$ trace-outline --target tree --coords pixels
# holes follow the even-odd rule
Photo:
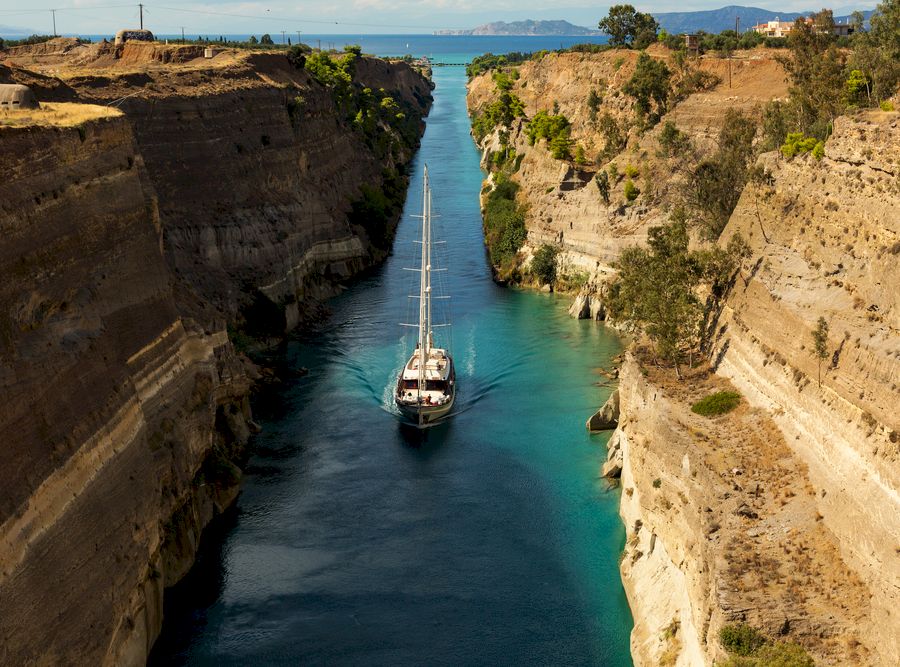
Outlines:
[[[260,44],[265,45],[273,45],[274,41],[273,40],[269,34],[263,34],[261,38],[260,39]]]
[[[823,10],[813,15],[812,24],[798,18],[788,40],[790,56],[778,58],[790,76],[790,92],[795,129],[822,140],[827,139],[833,119],[843,110],[841,90],[844,84],[844,55],[835,45],[834,21],[830,10]]]
[[[606,141],[605,145],[598,157],[598,163],[605,162],[621,152],[625,147],[627,143],[627,128],[623,129],[612,115],[608,113],[603,113],[598,120],[598,130],[605,137]]]
[[[623,87],[623,92],[635,98],[634,108],[639,118],[648,120],[650,125],[655,125],[666,110],[670,87],[671,72],[663,61],[657,60],[642,52],[638,59],[635,71],[631,78]]]
[[[817,326],[812,335],[814,344],[813,353],[817,360],[818,364],[818,383],[821,387],[821,367],[822,361],[826,359],[828,355],[828,333],[829,329],[828,324],[824,317],[820,316],[817,322]]]
[[[610,190],[609,177],[607,171],[601,171],[596,175],[595,180],[601,197],[605,204],[608,206],[610,202]]]
[[[543,244],[534,254],[531,264],[531,271],[538,280],[541,285],[551,284],[555,283],[557,271],[557,256],[559,252],[559,247],[549,244]]]
[[[685,192],[686,203],[701,228],[702,234],[707,240],[715,240],[719,237],[738,201],[749,176],[749,170],[754,157],[753,142],[756,132],[756,123],[750,118],[730,108],[726,113],[724,122],[718,138],[718,148],[712,156],[700,162],[689,171]]]
[[[900,3],[896,0],[885,0],[876,9],[870,18],[870,30],[866,31],[862,29],[862,15],[853,17],[855,30],[852,40],[851,64],[853,68],[861,71],[871,85],[867,90],[871,97],[870,101],[876,104],[889,97],[895,92],[900,81],[900,23]]]
[[[725,292],[724,285],[746,253],[746,244],[738,238],[725,249],[717,248],[690,252],[688,229],[683,216],[675,215],[668,225],[650,228],[648,232],[648,248],[634,246],[624,249],[616,266],[619,274],[611,286],[607,301],[612,318],[646,334],[653,344],[655,352],[662,359],[674,364],[676,372],[680,378],[679,364],[684,352],[691,354],[703,340],[703,305],[697,295],[699,285],[707,285],[714,299],[721,298]]]
[[[248,41],[251,44],[258,44],[258,42],[257,38],[253,35],[251,35]]]
[[[637,12],[632,5],[625,4],[612,6],[607,17],[599,21],[598,28],[610,36],[609,43],[614,46],[624,46],[628,45],[642,49],[656,41],[656,37],[659,27],[657,21],[649,14]]]

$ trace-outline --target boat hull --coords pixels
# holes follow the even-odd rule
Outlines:
[[[410,424],[419,428],[425,428],[435,425],[447,417],[452,411],[453,406],[455,402],[455,386],[452,391],[450,400],[446,403],[441,405],[411,405],[397,402],[397,406],[404,419]]]

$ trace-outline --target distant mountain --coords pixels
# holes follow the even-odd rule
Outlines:
[[[810,15],[814,10],[803,12],[778,12],[759,8],[742,6],[727,6],[719,9],[699,11],[658,13],[653,14],[662,28],[671,33],[688,33],[702,31],[716,33],[726,30],[734,30],[736,17],[740,19],[740,30],[744,31],[754,25],[772,20],[793,21],[797,18]],[[849,10],[846,15],[841,16],[835,15],[835,20],[842,23],[849,19]],[[862,12],[867,19],[873,11]]]
[[[29,36],[36,33],[35,31],[24,28],[0,25],[0,37],[11,39],[17,39]]]
[[[524,20],[511,22],[498,21],[481,25],[473,29],[463,30],[438,30],[433,34],[440,35],[493,35],[516,36],[593,36],[602,34],[597,30],[575,25],[564,20]]]

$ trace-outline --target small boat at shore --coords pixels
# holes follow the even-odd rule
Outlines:
[[[395,394],[395,403],[400,413],[407,422],[420,428],[431,426],[447,417],[451,413],[456,395],[456,380],[453,360],[448,347],[435,346],[433,329],[441,327],[449,327],[449,323],[434,324],[432,320],[432,298],[450,298],[432,295],[432,273],[442,270],[432,266],[431,192],[427,166],[424,170],[422,227],[421,236],[421,259],[419,269],[408,269],[420,272],[419,293],[409,297],[418,300],[418,324],[405,323],[401,326],[416,327],[418,332],[416,348],[399,374]]]

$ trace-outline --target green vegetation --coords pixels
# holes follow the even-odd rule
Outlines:
[[[658,24],[652,15],[636,11],[632,5],[624,4],[610,7],[608,15],[598,22],[598,28],[610,36],[609,43],[613,46],[629,46],[636,49],[643,49],[657,41]]]
[[[549,284],[554,285],[557,275],[557,257],[560,249],[557,246],[549,244],[542,244],[534,254],[530,267],[531,272],[541,285]]]
[[[796,644],[787,642],[773,642],[758,631],[747,624],[742,623],[724,626],[720,632],[720,640],[723,646],[729,653],[729,657],[721,667],[814,667],[814,661],[804,648]]]
[[[739,405],[741,397],[739,393],[727,391],[721,391],[707,396],[692,405],[691,410],[695,413],[704,416],[710,417],[725,414],[729,412]],[[723,644],[725,643],[725,639],[723,639]],[[740,655],[747,655],[743,653]]]
[[[494,188],[486,198],[483,223],[485,234],[485,241],[487,245],[491,262],[502,278],[508,278],[514,274],[518,266],[517,253],[526,240],[525,215],[523,208],[514,200],[519,186],[503,172],[496,172],[494,178]]]
[[[818,140],[814,137],[804,137],[802,132],[788,134],[784,144],[779,148],[784,157],[789,159],[797,155],[812,152],[815,157],[820,160],[824,153],[824,142]]]
[[[605,171],[599,171],[595,177],[595,182],[600,193],[601,198],[607,206],[610,204],[610,186],[608,173]]]
[[[678,129],[673,122],[667,121],[664,125],[660,133],[659,140],[663,155],[667,157],[676,157],[686,152],[692,146],[688,135]]]
[[[592,123],[596,121],[598,109],[602,103],[602,96],[596,89],[592,88],[589,93],[587,100],[587,104],[589,111],[589,118]]]
[[[583,165],[587,164],[587,160],[585,154],[584,148],[580,143],[576,147],[575,157],[574,160],[577,165]]]
[[[825,318],[820,316],[817,322],[816,329],[812,332],[813,344],[813,354],[817,360],[818,370],[818,383],[821,387],[821,368],[822,362],[828,357],[828,339],[829,327]]]
[[[379,248],[388,248],[393,237],[392,224],[401,211],[405,198],[407,179],[395,169],[386,169],[382,174],[382,186],[378,188],[363,184],[360,188],[360,196],[351,203],[351,210],[348,216],[348,222],[352,225],[361,227],[374,245]]]
[[[653,58],[643,52],[639,56],[634,74],[623,87],[623,92],[635,98],[635,110],[639,120],[651,127],[656,124],[667,109],[667,102],[671,88],[671,72],[664,62]]]
[[[517,118],[525,117],[523,102],[516,96],[503,90],[498,98],[486,107],[482,113],[473,116],[472,127],[476,140],[480,141],[498,126],[507,127]]]
[[[618,276],[611,286],[608,301],[610,315],[615,319],[648,336],[653,344],[654,353],[663,360],[674,364],[676,372],[680,376],[679,364],[685,352],[692,366],[693,354],[704,341],[703,319],[707,310],[696,294],[701,286],[707,287],[712,300],[720,299],[731,276],[746,253],[746,246],[740,236],[735,236],[726,249],[690,250],[687,224],[683,216],[676,216],[672,223],[649,229],[647,248],[635,246],[624,249],[616,265]]]
[[[689,169],[684,198],[690,214],[696,221],[704,237],[708,240],[717,240],[727,222],[749,177],[750,167],[756,156],[753,147],[753,140],[756,133],[756,124],[752,119],[730,108],[726,113],[724,123],[718,138],[718,146],[715,153]]]
[[[894,104],[889,100],[885,100],[880,103],[879,107],[883,111],[890,112],[895,110]]]
[[[513,52],[502,55],[495,55],[492,53],[488,53],[475,57],[466,67],[467,78],[471,79],[482,73],[495,69],[523,63],[533,59],[540,59],[544,52],[537,54],[518,52]]]
[[[55,38],[53,35],[40,35],[34,34],[23,39],[13,40],[5,40],[0,36],[0,49],[11,48],[17,46],[30,45],[43,43]],[[91,40],[78,38],[79,43],[90,43]]]
[[[566,159],[570,157],[571,140],[570,135],[570,123],[564,115],[551,115],[544,111],[539,111],[528,124],[526,133],[531,146],[541,139],[547,139],[551,155],[556,159]]]
[[[741,656],[750,656],[766,643],[766,637],[754,628],[746,623],[739,623],[724,626],[720,631],[719,637],[723,647],[729,652]],[[711,414],[720,414],[732,410],[738,403],[741,396],[732,392],[720,392],[707,398],[729,394],[734,397],[733,405],[720,412],[715,412]],[[693,405],[692,411],[702,414],[696,408],[700,403]]]
[[[633,202],[637,198],[640,193],[640,191],[635,185],[631,178],[627,178],[624,185],[624,194],[627,202]]]
[[[598,130],[605,138],[605,144],[603,149],[599,153],[597,159],[598,164],[604,163],[622,151],[627,146],[627,136],[628,128],[624,125],[620,125],[612,115],[608,113],[603,113],[598,120]]]

